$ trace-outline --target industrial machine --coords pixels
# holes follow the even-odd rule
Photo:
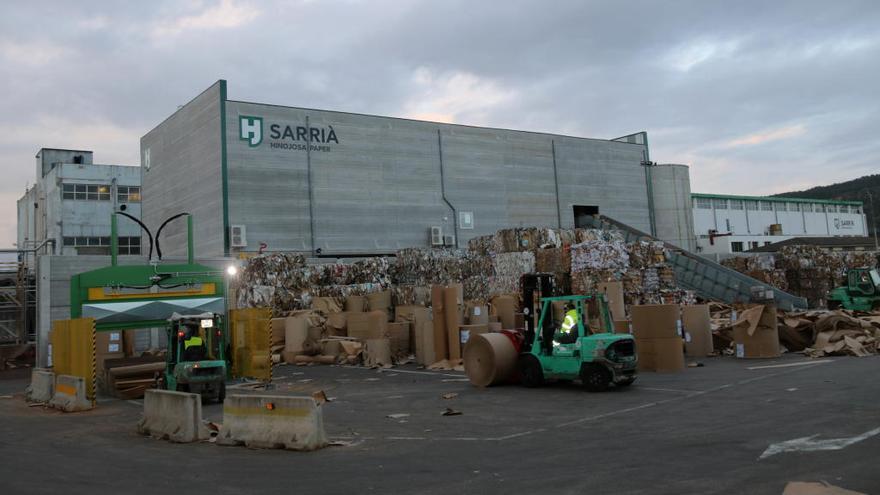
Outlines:
[[[522,280],[524,313],[526,313],[526,329],[523,350],[518,359],[518,367],[522,383],[530,388],[542,385],[547,379],[568,380],[580,379],[588,391],[605,391],[612,383],[623,387],[631,385],[635,381],[637,360],[634,338],[628,334],[607,333],[613,326],[605,295],[575,295],[548,297],[541,297],[553,288],[552,274],[526,274]],[[576,311],[576,323],[571,334],[560,335],[562,321],[554,321],[554,304]],[[592,318],[605,332],[591,334],[589,323]],[[534,312],[536,305],[540,305],[540,315],[530,314]]]
[[[856,268],[848,271],[846,277],[848,285],[835,288],[829,292],[827,299],[828,309],[834,309],[842,308],[849,310],[868,311],[880,308],[880,275],[876,269],[864,268]]]
[[[159,381],[159,388],[201,394],[203,400],[214,399],[221,403],[225,397],[227,339],[223,329],[221,315],[206,313],[190,315],[181,315],[175,312],[169,320],[166,329],[167,336],[166,367]]]

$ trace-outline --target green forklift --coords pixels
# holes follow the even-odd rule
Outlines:
[[[835,288],[829,292],[827,299],[828,308],[832,310],[839,309],[862,311],[869,311],[880,309],[880,275],[876,269],[866,268],[849,269],[846,277],[848,285]]]
[[[593,392],[605,391],[613,384],[619,387],[629,386],[635,381],[637,362],[634,338],[629,334],[603,333],[590,333],[589,326],[591,307],[604,329],[613,329],[612,322],[605,295],[570,295],[566,296],[536,298],[541,304],[540,315],[534,331],[528,331],[518,363],[521,381],[527,387],[542,386],[547,380],[572,381],[579,378],[587,390]],[[566,335],[560,335],[560,322],[553,322],[553,303],[562,304],[577,311],[577,322],[572,332]]]
[[[205,402],[215,400],[222,403],[225,397],[225,385],[227,373],[226,350],[226,338],[221,315],[207,312],[202,314],[182,315],[175,312],[169,319],[166,328],[167,338],[166,367],[159,379],[159,388],[200,394]]]

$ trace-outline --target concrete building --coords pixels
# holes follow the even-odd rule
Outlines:
[[[726,254],[746,251],[796,237],[867,236],[867,224],[862,203],[849,201],[828,201],[808,199],[722,195],[693,193],[692,197],[694,231],[696,235],[697,252],[701,254]]]
[[[141,138],[145,223],[153,226],[176,213],[188,212],[194,215],[196,251],[199,256],[222,256],[241,251],[257,251],[262,243],[271,251],[297,251],[326,255],[388,254],[402,247],[441,245],[464,246],[469,238],[516,226],[574,227],[583,215],[601,213],[672,242],[693,248],[689,178],[686,166],[652,166],[645,132],[611,140],[582,138],[541,133],[450,124],[231,100],[227,98],[226,82],[221,79]],[[185,225],[181,222],[169,225],[162,237],[165,249],[180,255],[184,249]]]
[[[43,148],[36,155],[36,181],[18,201],[18,224],[17,245],[19,249],[31,249],[48,241],[54,244],[54,252],[51,245],[45,252],[60,255],[94,254],[109,254],[111,213],[120,210],[140,219],[141,211],[140,169],[135,166],[93,164],[93,152]],[[119,222],[119,253],[125,255],[141,254],[141,228],[132,221],[122,218]]]

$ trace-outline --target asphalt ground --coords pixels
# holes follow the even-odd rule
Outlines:
[[[309,394],[322,389],[332,401],[322,406],[327,436],[343,444],[310,453],[217,446],[211,443],[174,444],[136,434],[142,402],[101,399],[95,411],[67,414],[40,407],[28,407],[21,396],[28,379],[21,374],[0,376],[0,493],[151,493],[168,489],[189,493],[417,493],[456,494],[515,493],[710,494],[719,493],[780,494],[788,481],[820,481],[866,493],[880,493],[880,403],[879,357],[812,359],[792,355],[773,360],[702,359],[704,366],[673,374],[642,373],[632,387],[603,393],[587,393],[577,384],[556,384],[533,390],[510,385],[479,390],[468,383],[463,373],[422,370],[409,366],[384,370],[334,366],[276,367],[274,385],[267,391],[251,389],[249,383],[231,387],[229,393]],[[211,404],[204,409],[205,419],[222,420],[222,407]],[[772,444],[794,440],[787,450],[761,458]],[[462,414],[442,416],[448,407]]]

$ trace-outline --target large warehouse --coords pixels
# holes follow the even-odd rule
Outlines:
[[[337,256],[391,253],[402,247],[438,245],[464,246],[469,238],[516,226],[574,227],[582,215],[601,213],[686,248],[694,249],[689,177],[686,165],[651,165],[645,132],[608,140],[459,125],[229,100],[223,79],[184,105],[141,139],[143,218],[152,227],[174,214],[187,211],[195,217],[197,254],[205,257],[257,251],[263,243],[269,251],[292,251]],[[163,233],[165,250],[181,255],[185,248],[183,222]]]

